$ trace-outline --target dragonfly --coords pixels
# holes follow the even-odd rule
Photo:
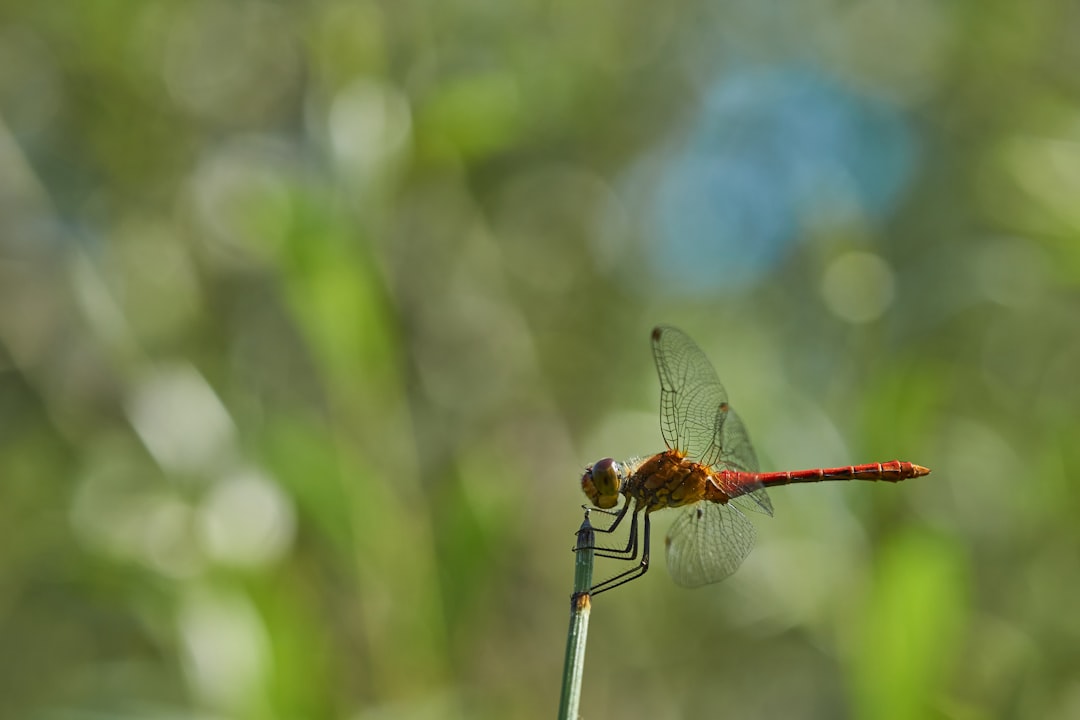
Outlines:
[[[676,328],[661,325],[652,331],[651,342],[661,387],[661,431],[667,449],[650,457],[619,462],[607,457],[587,466],[580,482],[594,510],[614,517],[608,528],[593,528],[598,533],[614,533],[626,517],[630,517],[630,531],[625,548],[594,547],[596,556],[628,561],[640,560],[632,567],[591,587],[590,595],[602,593],[643,576],[650,567],[650,514],[668,508],[680,510],[665,539],[667,566],[675,583],[684,587],[698,587],[723,580],[737,570],[752,549],[756,530],[743,511],[774,514],[766,488],[797,483],[839,480],[898,481],[930,474],[929,468],[901,460],[837,467],[760,473],[757,458],[744,424],[728,403],[728,396],[709,360],[689,336]],[[616,510],[621,495],[624,503]]]

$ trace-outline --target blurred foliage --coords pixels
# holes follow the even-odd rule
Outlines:
[[[584,465],[600,457],[648,454],[661,448],[648,330],[662,321],[688,329],[715,362],[769,470],[901,458],[933,467],[933,476],[892,488],[862,484],[781,489],[744,569],[722,585],[684,593],[660,570],[595,602],[583,700],[584,717],[1068,718],[1080,716],[1080,620],[1068,600],[1080,594],[1080,444],[1080,89],[1075,2],[823,2],[782,7],[752,2],[475,2],[104,0],[0,5],[0,718],[526,718],[551,716],[557,704]]]

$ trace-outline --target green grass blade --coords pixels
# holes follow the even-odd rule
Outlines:
[[[591,586],[594,556],[594,532],[589,520],[589,513],[586,509],[584,521],[578,531],[575,549],[575,572],[574,591],[571,597],[571,613],[564,666],[564,672],[559,715],[559,720],[576,720],[580,700],[588,624],[591,607],[589,590]]]

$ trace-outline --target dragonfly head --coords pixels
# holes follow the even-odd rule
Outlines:
[[[587,467],[582,477],[582,489],[592,504],[599,508],[608,509],[617,505],[619,492],[622,484],[622,468],[611,458],[605,458]]]

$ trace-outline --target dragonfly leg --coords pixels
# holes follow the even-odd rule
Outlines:
[[[624,503],[622,508],[615,510],[598,508],[587,504],[582,504],[581,507],[588,515],[597,514],[603,514],[609,516],[614,517],[615,521],[607,528],[598,528],[593,525],[593,531],[596,532],[610,533],[617,527],[625,513],[628,503]],[[579,531],[574,531],[575,537]]]
[[[594,532],[611,533],[615,531],[625,517],[630,506],[630,502],[628,498],[623,506],[617,510],[613,510],[597,508],[589,508],[591,512],[601,513],[607,515],[612,516],[616,519],[606,528],[598,528],[594,527]]]
[[[638,538],[638,515],[641,509],[636,506],[630,522],[631,526],[626,547],[622,548],[613,548],[594,546],[596,553],[596,557],[624,560],[633,560],[637,558]]]
[[[641,577],[648,571],[650,559],[650,514],[646,512],[644,518],[644,534],[642,548],[642,558],[636,566],[594,585],[590,590],[590,594],[594,596],[607,591]],[[633,522],[634,526],[633,532],[636,541],[637,514],[635,510]]]
[[[639,503],[635,502],[631,522],[631,528],[626,546],[622,548],[614,548],[594,545],[592,549],[596,551],[597,557],[625,560],[634,560],[637,556],[637,531],[638,527],[637,520],[641,507]],[[610,533],[615,531],[627,514],[630,503],[628,499],[619,512],[607,511],[607,514],[615,515],[615,520],[610,527],[604,529],[594,528],[596,532]]]

